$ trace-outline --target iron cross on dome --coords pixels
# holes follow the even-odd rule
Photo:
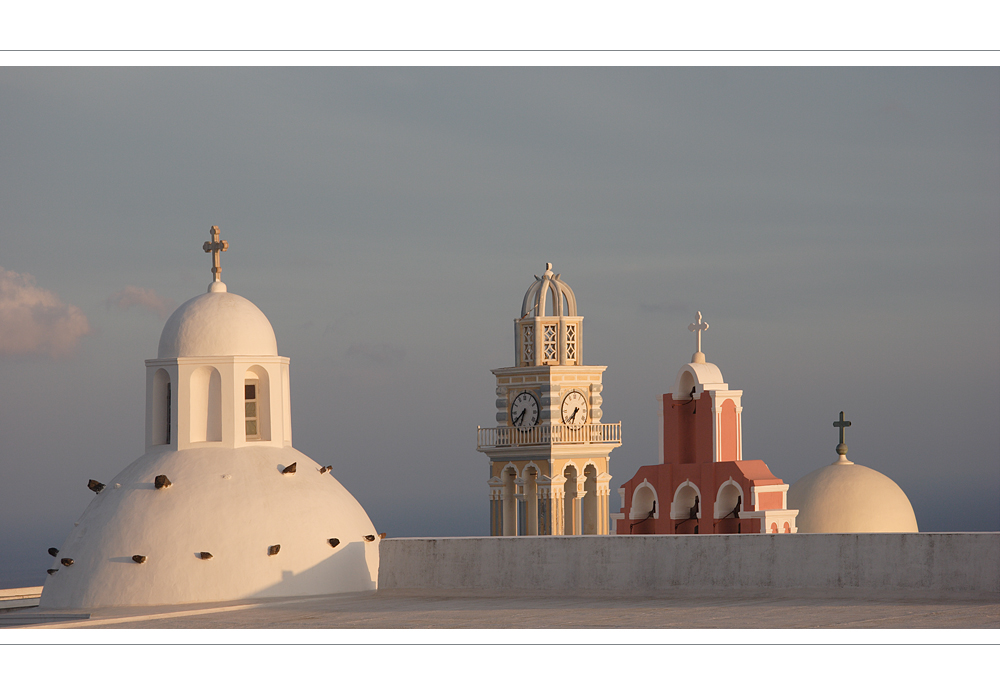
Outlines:
[[[214,277],[214,281],[221,282],[221,264],[220,253],[228,250],[229,245],[226,240],[220,240],[220,231],[218,226],[212,226],[210,232],[212,236],[212,241],[204,243],[203,248],[206,253],[212,252],[213,256],[213,265],[212,270]]]
[[[843,455],[847,454],[847,446],[845,442],[845,429],[851,426],[851,422],[844,419],[844,411],[841,411],[839,420],[832,425],[840,429],[839,438],[839,443],[836,449],[837,453]]]

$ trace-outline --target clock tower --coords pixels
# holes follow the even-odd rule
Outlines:
[[[493,536],[609,534],[609,458],[611,450],[621,445],[621,423],[602,423],[602,377],[605,366],[586,366],[583,361],[582,331],[583,317],[578,314],[575,294],[548,263],[542,277],[537,276],[524,296],[519,317],[514,323],[515,366],[491,370],[496,377],[496,427],[478,429],[477,449],[490,457],[490,529]]]

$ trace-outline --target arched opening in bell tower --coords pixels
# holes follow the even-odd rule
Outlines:
[[[715,532],[724,534],[733,533],[741,533],[743,522],[740,517],[742,510],[742,501],[743,495],[741,487],[730,478],[719,487],[714,509],[715,525]]]
[[[584,474],[584,489],[585,493],[582,502],[583,519],[582,522],[582,533],[590,535],[597,534],[599,530],[598,525],[599,501],[597,493],[598,489],[597,482],[597,469],[593,464],[589,464],[585,467]]]
[[[671,517],[674,521],[675,533],[680,534],[697,534],[700,530],[700,520],[702,515],[700,490],[690,481],[685,481],[676,490],[671,508]]]
[[[502,471],[501,478],[503,483],[502,504],[503,536],[513,536],[517,535],[517,510],[516,487],[517,471],[513,466],[509,466]]]
[[[165,369],[158,369],[153,378],[153,390],[151,402],[151,418],[152,422],[151,445],[164,445],[170,443],[172,434],[171,410],[172,392],[170,378]]]
[[[563,475],[566,479],[564,486],[564,525],[563,529],[564,535],[580,535],[580,518],[581,514],[580,505],[580,501],[577,494],[577,484],[578,474],[575,465],[567,465],[563,471]]]
[[[534,465],[530,464],[525,468],[523,475],[524,485],[524,497],[526,526],[525,535],[539,535],[538,502],[538,488],[537,484],[538,476],[538,470]]]
[[[629,514],[631,534],[654,534],[655,526],[654,519],[658,518],[658,508],[656,490],[645,480],[633,492]]]

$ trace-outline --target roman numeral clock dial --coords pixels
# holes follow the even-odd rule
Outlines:
[[[528,431],[538,423],[539,407],[538,402],[533,394],[525,391],[520,393],[514,400],[511,406],[510,412],[512,425],[516,427],[521,431]]]
[[[578,429],[586,423],[588,418],[588,403],[586,397],[578,391],[575,390],[568,393],[563,400],[561,410],[562,421],[573,429]]]

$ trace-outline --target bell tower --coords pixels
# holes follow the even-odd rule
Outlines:
[[[479,428],[476,448],[490,458],[490,529],[493,536],[609,534],[609,458],[611,450],[621,445],[621,423],[602,423],[602,376],[606,366],[586,366],[583,361],[582,331],[583,317],[578,314],[575,294],[547,262],[545,272],[529,286],[514,324],[515,366],[491,370],[496,377],[496,427]]]

